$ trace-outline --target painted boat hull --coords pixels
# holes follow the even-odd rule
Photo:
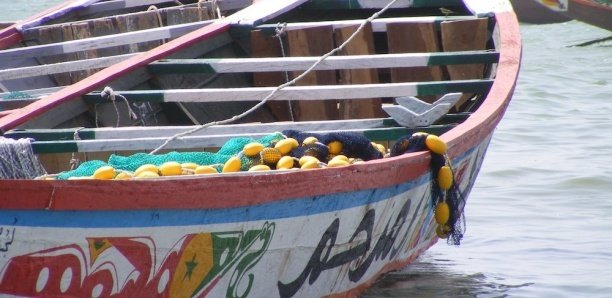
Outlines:
[[[518,17],[519,21],[524,22],[538,24],[563,22],[575,19],[585,23],[605,29],[612,30],[612,7],[601,4],[591,0],[546,1],[526,0],[511,0],[512,4]]]
[[[0,252],[0,294],[24,296],[58,295],[75,296],[209,296],[294,297],[355,296],[384,273],[405,266],[437,241],[431,193],[430,152],[416,152],[344,167],[270,173],[242,173],[204,177],[185,177],[152,181],[52,180],[0,180]],[[448,154],[455,172],[455,182],[461,194],[466,198],[473,186],[495,128],[501,119],[512,96],[519,68],[521,46],[515,16],[511,11],[496,14],[501,46],[496,79],[484,102],[468,119],[441,136],[448,145]],[[207,30],[225,30],[225,26],[217,26]],[[150,53],[151,59],[162,54]]]
[[[512,5],[515,11],[520,22],[536,24],[545,24],[566,22],[571,20],[571,18],[549,9],[545,6],[535,1],[529,0],[511,0]]]
[[[607,6],[594,2],[596,1],[582,0],[570,0],[567,12],[562,12],[564,15],[588,24],[612,31],[612,6]]]
[[[320,297],[331,293],[345,295],[352,289],[374,282],[381,273],[405,265],[437,241],[431,194],[431,174],[427,170],[413,179],[385,187],[294,198],[269,200],[260,204],[236,208],[152,209],[100,211],[94,210],[30,210],[1,210],[3,234],[0,293],[35,297],[40,294],[79,296],[115,295],[126,296],[136,293],[154,296],[241,296],[245,294],[252,297]],[[490,136],[454,160],[462,194],[467,195],[473,185],[490,139]],[[132,201],[150,201],[147,197],[135,193],[128,196],[116,194]],[[203,201],[207,200],[207,187],[203,184],[198,191]],[[177,194],[168,201],[182,200]],[[283,186],[272,183],[269,189]],[[81,198],[87,200],[87,189]],[[15,200],[28,200],[23,196]],[[26,270],[21,264],[29,264]]]

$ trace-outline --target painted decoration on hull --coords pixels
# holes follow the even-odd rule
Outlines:
[[[391,263],[404,265],[435,242],[435,223],[433,216],[430,175],[425,175],[415,180],[386,188],[316,197],[316,201],[325,207],[311,214],[301,208],[303,214],[278,214],[260,221],[245,221],[245,214],[241,215],[242,221],[232,221],[226,225],[200,232],[200,226],[193,226],[181,233],[182,227],[162,227],[145,234],[137,226],[126,233],[101,229],[93,232],[83,227],[71,239],[56,247],[42,239],[43,246],[28,250],[30,239],[25,241],[19,237],[25,234],[20,227],[4,226],[0,235],[0,259],[3,265],[0,272],[0,293],[27,297],[45,295],[54,296],[99,297],[106,296],[129,297],[197,297],[210,296],[243,297],[251,296],[312,297],[345,292],[373,279]],[[471,189],[485,154],[490,137],[454,161],[455,179],[465,196]],[[269,211],[278,210],[281,201],[265,207]],[[346,208],[341,202],[361,202]],[[38,238],[48,230],[39,227]],[[287,212],[293,212],[295,208],[283,208]],[[303,198],[312,204],[314,198]],[[245,231],[239,230],[246,225],[250,228]]]
[[[433,234],[433,226],[431,207],[423,213],[423,204],[430,204],[425,191],[422,198],[416,200],[406,199],[395,199],[404,203],[394,215],[377,220],[376,208],[367,210],[361,219],[357,227],[351,235],[349,242],[350,246],[345,249],[341,248],[346,245],[336,244],[340,225],[340,218],[335,218],[323,234],[304,268],[296,278],[288,282],[278,281],[278,287],[280,297],[293,297],[307,281],[310,286],[316,282],[323,271],[334,269],[349,264],[349,270],[340,270],[352,282],[356,283],[360,282],[372,264],[376,262],[381,262],[393,261],[400,255],[414,248],[418,244],[421,237]],[[374,231],[374,226],[386,222],[383,231]],[[379,236],[375,240],[375,234]],[[417,202],[417,206],[412,205]],[[399,196],[407,196],[403,194]]]
[[[226,292],[226,297],[244,297],[248,295],[254,280],[253,276],[247,273],[261,259],[268,247],[274,234],[275,224],[266,222],[261,229],[245,231],[189,234],[183,237],[169,250],[160,266],[155,268],[157,246],[151,237],[124,237],[88,238],[86,249],[76,244],[67,245],[12,258],[0,274],[0,293],[31,297],[41,295],[83,297],[104,297],[112,295],[127,297],[152,297],[156,296],[175,297],[205,296],[215,286],[219,279],[232,270],[232,277]]]
[[[567,11],[568,9],[568,0],[538,0],[539,3],[554,11]]]

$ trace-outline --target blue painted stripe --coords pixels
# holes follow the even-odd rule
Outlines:
[[[410,189],[429,182],[431,178],[429,173],[416,180],[385,188],[302,198],[269,203],[253,206],[223,209],[166,210],[106,211],[56,211],[34,210],[0,210],[0,225],[44,227],[118,228],[180,226],[216,224],[247,221],[268,220],[302,216],[336,211],[369,204],[385,200]]]
[[[337,211],[383,201],[408,190],[430,182],[432,174],[428,173],[414,180],[394,186],[372,190],[363,190],[354,192],[342,193],[273,202],[255,206],[221,209],[167,210],[105,211],[56,211],[34,210],[0,210],[0,225],[40,227],[77,228],[126,228],[149,227],[181,226],[216,224],[264,220],[274,220]],[[475,146],[452,161],[456,164],[465,158],[479,146]]]

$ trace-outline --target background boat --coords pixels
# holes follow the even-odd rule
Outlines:
[[[363,161],[344,166],[321,169],[254,172],[122,180],[63,180],[54,175],[0,180],[0,189],[10,198],[0,202],[5,256],[0,292],[16,295],[58,294],[71,295],[132,295],[291,296],[356,295],[387,271],[403,267],[447,233],[433,212],[446,198],[452,209],[448,223],[454,245],[461,239],[461,214],[494,130],[511,98],[521,60],[517,20],[505,1],[493,6],[479,2],[449,4],[400,2],[368,26],[365,18],[384,8],[379,2],[369,7],[354,7],[352,2],[335,2],[339,7],[329,7],[330,2],[261,1],[244,10],[88,76],[67,87],[11,112],[0,119],[5,137],[35,140],[27,144],[48,169],[65,169],[70,160],[110,159],[110,153],[156,149],[189,150],[215,147],[246,136],[267,144],[285,137],[273,132],[289,128],[316,133],[328,152],[333,141],[341,141],[344,154],[366,150]],[[274,121],[230,125],[185,127],[167,126],[131,127],[148,123],[135,119],[120,121],[135,102],[157,101],[168,116],[173,102],[199,103],[259,99],[267,95],[285,108],[266,107]],[[323,55],[321,47],[341,49],[346,40],[342,55],[330,57],[302,84],[272,87],[289,78],[297,78]],[[100,128],[95,104],[110,99],[122,99],[108,126],[125,126],[118,128]],[[454,178],[447,189],[437,177],[441,166],[453,166]],[[385,101],[387,110],[410,109],[404,117],[373,116]],[[395,155],[382,159],[369,141],[385,143]],[[412,148],[425,138],[444,142],[445,151],[429,145]],[[59,109],[63,104],[94,107],[77,113]],[[420,43],[403,36],[410,29],[423,35]],[[232,80],[206,80],[214,74],[230,73]],[[305,134],[285,131],[305,147]],[[197,59],[176,59],[179,52],[192,53]],[[173,81],[187,74],[196,76],[191,82]],[[441,135],[440,139],[412,133],[420,131]],[[88,127],[55,129],[77,123]],[[260,72],[277,72],[273,77],[258,76]],[[324,14],[333,16],[333,21],[318,20]],[[286,37],[288,56],[279,40]],[[250,156],[242,145],[236,153]],[[146,155],[142,157],[165,158],[171,155]],[[352,142],[362,144],[350,152]],[[257,42],[264,44],[255,56]],[[282,121],[284,116],[302,121]],[[361,42],[349,44],[353,37]],[[326,35],[329,43],[319,40]]]
[[[608,30],[612,30],[612,2],[604,0],[557,0],[553,1],[545,0],[512,0],[511,2],[519,20],[523,22],[538,24],[562,22],[574,19]]]
[[[565,22],[570,21],[572,18],[563,15],[549,8],[545,5],[537,1],[533,0],[510,0],[511,3],[519,21],[522,22],[536,24],[545,24]]]

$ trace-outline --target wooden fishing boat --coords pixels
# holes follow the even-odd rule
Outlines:
[[[565,20],[573,19],[608,30],[612,30],[612,2],[608,0],[529,0],[525,1],[513,0],[512,3],[520,21],[535,23],[542,23],[552,21],[559,22]],[[548,10],[547,12],[542,10]]]
[[[14,23],[15,22],[5,21],[0,21],[0,29],[3,29],[13,25]]]
[[[4,90],[6,94],[26,94],[1,100],[5,106],[14,105],[0,120],[0,152],[0,293],[6,296],[172,296],[291,297],[356,296],[386,272],[406,266],[441,238],[458,245],[463,233],[463,210],[495,128],[510,102],[520,66],[521,45],[517,20],[508,1],[381,1],[263,0],[176,38],[103,67],[91,66],[89,58],[6,68],[0,74],[16,82],[43,77],[56,82],[56,76],[92,70],[81,78],[51,91],[39,92],[40,86]],[[37,50],[27,47],[0,51],[1,59],[37,55]],[[89,44],[77,40],[69,45]]]
[[[565,16],[554,10],[550,9],[544,4],[539,1],[531,0],[510,0],[514,10],[520,22],[535,24],[546,24],[566,22],[572,20],[570,17]],[[554,1],[547,1],[550,2],[556,2]]]

